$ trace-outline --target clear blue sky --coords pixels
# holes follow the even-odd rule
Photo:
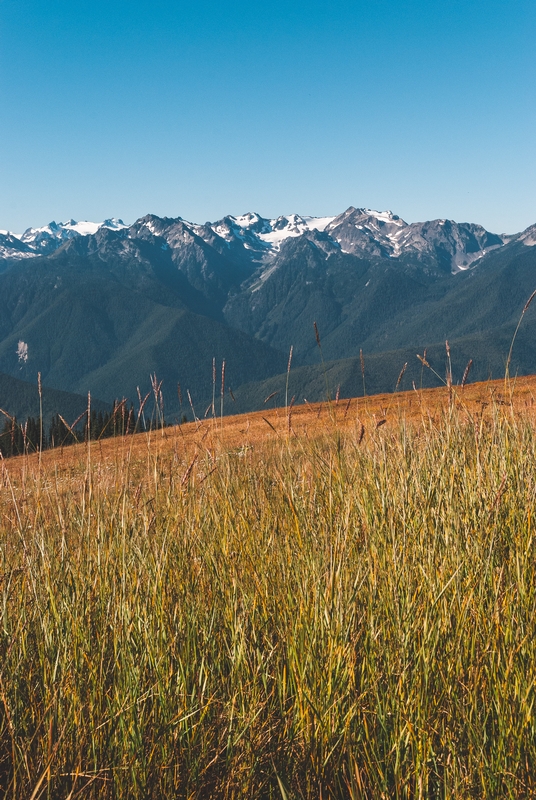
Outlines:
[[[129,222],[148,212],[202,221],[254,209],[266,217],[291,212],[315,215],[337,214],[350,205],[392,210],[410,222],[439,217],[478,222],[497,232],[514,232],[536,222],[536,5],[533,0],[406,0],[318,2],[181,2],[122,0],[0,0],[0,227],[16,231],[68,218],[97,220],[116,215]]]

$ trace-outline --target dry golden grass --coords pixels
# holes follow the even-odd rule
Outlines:
[[[238,799],[381,798],[456,800],[536,796],[536,541],[532,530],[536,507],[536,439],[534,422],[536,378],[364,398],[259,412],[44,452],[3,462],[0,480],[0,795],[15,800],[80,797],[97,800]]]
[[[497,407],[515,415],[521,413],[528,419],[536,415],[536,375],[509,381],[499,380],[475,383],[460,387],[414,390],[394,394],[390,393],[311,404],[294,405],[290,411],[284,408],[272,408],[240,415],[211,418],[146,433],[91,442],[91,462],[94,468],[101,469],[110,464],[128,463],[130,468],[151,453],[155,458],[172,459],[177,468],[182,465],[187,469],[196,457],[188,478],[199,470],[198,461],[206,456],[215,457],[217,453],[261,447],[263,443],[303,437],[312,439],[335,432],[358,430],[365,439],[375,428],[385,426],[385,431],[396,429],[402,420],[411,427],[429,426],[439,421],[449,409],[455,408],[463,419],[484,421],[490,418]],[[54,469],[58,474],[78,476],[87,465],[87,445],[81,444],[47,451],[42,454],[42,469],[46,472]],[[4,466],[13,476],[35,470],[39,461],[37,453],[4,461]]]

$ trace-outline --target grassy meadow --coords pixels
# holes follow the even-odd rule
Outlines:
[[[524,798],[536,795],[536,443],[533,394],[536,382],[528,378],[518,384],[478,384],[454,391],[434,390],[278,410],[195,424],[3,461],[0,482],[0,796],[23,800],[42,798],[156,799],[169,798]]]

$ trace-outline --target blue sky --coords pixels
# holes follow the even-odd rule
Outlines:
[[[292,212],[319,216],[339,213],[350,205],[393,210],[409,222],[440,217],[477,222],[496,232],[514,232],[536,222],[536,4],[531,0],[477,0],[336,2],[181,2],[0,0],[0,227],[16,231],[68,218],[98,220],[117,215],[128,222],[149,212],[202,222],[254,209],[266,217]]]

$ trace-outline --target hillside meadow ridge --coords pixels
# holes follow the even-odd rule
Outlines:
[[[2,461],[0,504],[0,792],[7,798],[342,798],[525,798],[536,793],[535,681],[536,601],[534,518],[536,499],[535,377],[273,409],[73,446]]]

